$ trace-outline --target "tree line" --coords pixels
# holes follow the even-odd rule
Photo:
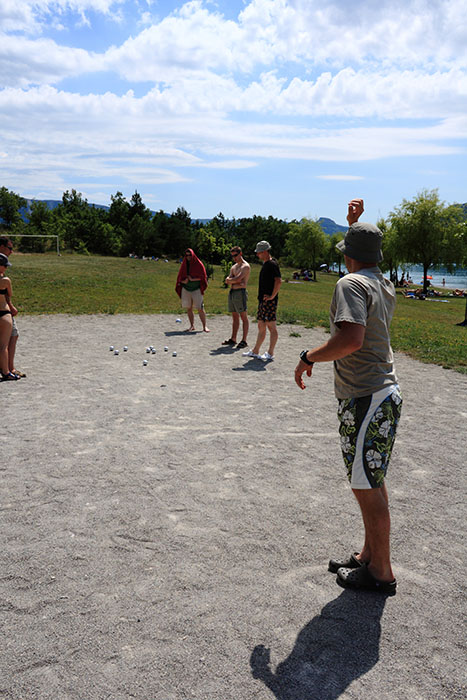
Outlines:
[[[145,205],[139,193],[135,192],[129,201],[119,192],[111,196],[110,208],[100,208],[90,204],[74,189],[64,192],[61,202],[55,209],[50,209],[44,201],[34,201],[24,218],[26,199],[2,186],[0,190],[0,227],[14,239],[18,249],[24,252],[44,252],[53,246],[52,239],[26,236],[58,235],[61,248],[79,253],[121,256],[178,257],[190,246],[209,265],[230,263],[229,249],[238,244],[250,259],[258,240],[269,240],[275,257],[292,266],[316,272],[320,265],[341,265],[342,260],[334,245],[343,238],[342,234],[326,235],[317,220],[304,218],[289,222],[269,216],[226,219],[221,212],[207,223],[192,219],[182,206],[170,215],[161,210],[154,213]],[[382,266],[394,276],[398,268],[413,264],[422,264],[425,280],[431,266],[442,265],[452,268],[456,265],[467,265],[467,205],[447,205],[441,201],[437,190],[424,190],[411,200],[404,200],[387,217],[376,222],[384,234],[383,243],[384,260]]]

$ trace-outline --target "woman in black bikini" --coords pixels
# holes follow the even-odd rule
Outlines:
[[[8,381],[16,380],[19,378],[9,371],[8,354],[8,346],[10,339],[12,327],[12,317],[8,302],[11,298],[12,294],[12,288],[10,279],[4,275],[10,264],[6,255],[0,254],[0,361],[1,381]]]

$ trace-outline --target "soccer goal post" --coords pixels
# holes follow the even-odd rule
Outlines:
[[[50,234],[20,234],[17,236],[21,238],[28,237],[51,237],[56,239],[57,255],[60,256],[59,241],[59,237],[58,235]]]

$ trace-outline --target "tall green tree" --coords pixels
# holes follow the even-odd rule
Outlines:
[[[219,264],[225,261],[229,257],[230,246],[226,243],[222,237],[216,238],[215,235],[205,228],[200,228],[197,232],[195,242],[196,253],[201,260],[205,263],[215,264]]]
[[[129,207],[129,220],[138,215],[142,220],[149,221],[152,216],[151,211],[143,202],[140,194],[136,190],[135,193],[132,195]]]
[[[27,225],[25,227],[25,233],[34,236],[40,236],[57,235],[54,230],[53,223],[53,213],[44,201],[33,201],[29,213]],[[44,238],[23,238],[20,245],[22,251],[43,252],[51,247],[49,241]]]
[[[167,254],[168,250],[167,244],[170,236],[170,224],[169,222],[170,218],[162,209],[157,212],[154,215],[151,222],[152,230],[151,235],[149,240],[150,252],[151,255],[160,256]]]
[[[329,266],[337,263],[339,272],[340,274],[343,260],[342,254],[336,249],[336,245],[344,238],[344,234],[336,232],[328,237],[327,241],[328,247],[326,251],[324,257],[325,261]]]
[[[131,218],[128,231],[125,235],[122,242],[122,251],[123,255],[128,255],[129,253],[133,253],[140,257],[148,254],[148,243],[151,237],[153,231],[152,222],[137,214]]]
[[[462,246],[463,254],[463,259],[461,264],[465,267],[467,267],[467,207],[465,204],[461,206],[463,214],[463,223],[461,224],[459,232],[460,244]],[[466,296],[465,315],[463,322],[456,325],[467,327],[467,298]]]
[[[390,279],[393,280],[397,283],[397,275],[398,267],[404,262],[398,242],[398,237],[395,229],[390,224],[390,220],[387,221],[382,218],[377,221],[377,226],[383,234],[382,245],[383,260],[379,265],[383,271],[389,271]]]
[[[111,202],[108,214],[108,221],[113,227],[116,232],[122,237],[128,230],[129,220],[130,216],[129,211],[131,207],[121,192],[117,191],[115,195],[111,195]]]
[[[24,198],[3,186],[0,189],[0,219],[2,219],[3,227],[7,229],[11,235],[15,235],[17,229],[21,228],[23,223],[22,218],[20,213],[20,209],[26,207],[26,201]]]
[[[176,211],[172,213],[168,221],[167,232],[167,253],[178,256],[183,254],[185,249],[193,246],[193,232],[191,226],[191,220],[190,213],[186,211],[183,207],[178,207]]]
[[[54,216],[56,220],[57,229],[62,238],[64,245],[72,250],[85,252],[86,251],[93,252],[94,242],[97,236],[101,221],[99,209],[89,205],[86,199],[81,196],[83,195],[72,188],[71,192],[65,191],[62,197],[62,202],[58,205],[54,211]]]
[[[291,222],[289,226],[289,231],[286,242],[286,248],[289,258],[293,265],[301,268],[306,267],[312,267],[314,274],[314,279],[316,282],[316,268],[319,260],[324,256],[327,246],[327,238],[317,220],[303,218],[298,222]]]
[[[438,190],[423,190],[412,200],[406,200],[389,215],[389,221],[397,239],[395,243],[403,261],[414,264],[419,264],[423,266],[424,293],[427,291],[427,275],[431,266],[442,264],[451,265],[462,262],[462,246],[459,232],[462,225],[462,209],[458,206],[447,206],[439,199]]]

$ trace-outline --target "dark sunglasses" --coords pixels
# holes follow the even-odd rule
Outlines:
[[[239,253],[231,252],[231,256],[236,257],[240,254]]]
[[[13,246],[7,246],[9,245],[5,246],[6,247],[11,251],[13,250]]]

